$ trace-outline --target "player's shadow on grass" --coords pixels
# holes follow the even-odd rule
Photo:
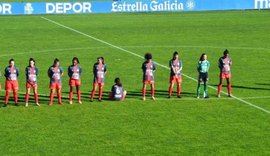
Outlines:
[[[232,85],[232,88],[246,89],[255,90],[270,90],[270,88],[255,87],[242,86]],[[218,85],[212,85],[210,86],[214,86],[218,87]],[[227,87],[227,85],[223,85],[223,87]],[[266,85],[264,84],[259,84],[262,85]],[[270,85],[269,83],[268,85]]]
[[[84,101],[90,101],[91,91],[87,92],[81,92],[81,100]],[[102,100],[109,100],[109,92],[107,91],[103,91],[102,96]],[[77,95],[76,92],[73,92],[73,100],[74,98],[77,99]],[[97,99],[98,97],[98,93],[99,91],[97,90],[94,98]],[[65,94],[69,95],[69,92],[62,92]]]
[[[138,90],[134,91],[127,91],[127,97],[125,98],[142,98],[142,91]],[[155,90],[155,97],[168,97],[168,91],[166,90]],[[188,97],[194,97],[195,94],[193,93],[185,92],[181,92],[181,96]],[[150,96],[151,94],[150,90],[147,90],[146,95],[146,96]],[[173,92],[172,96],[177,96],[177,93],[175,92]]]
[[[254,83],[257,85],[266,86],[270,86],[270,83]]]

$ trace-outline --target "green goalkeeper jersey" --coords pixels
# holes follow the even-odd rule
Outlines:
[[[203,61],[199,61],[197,66],[198,72],[203,73],[208,73],[208,72],[210,65],[209,61],[205,60]]]

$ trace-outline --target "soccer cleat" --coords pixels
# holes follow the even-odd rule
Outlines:
[[[49,103],[49,106],[52,106],[53,104],[54,103]]]
[[[64,104],[62,102],[58,102],[58,104],[62,106]]]
[[[228,97],[232,97],[232,95],[230,94],[228,94]]]
[[[78,101],[79,104],[82,104],[82,101]]]
[[[166,97],[170,99],[172,97],[170,96]]]
[[[38,103],[35,104],[38,106],[40,106],[40,104]]]
[[[19,104],[17,103],[15,103],[15,106],[19,106]]]
[[[181,96],[179,95],[176,97],[181,98]]]
[[[4,104],[3,107],[7,107],[8,105],[9,104]]]
[[[102,102],[102,99],[99,98],[98,101],[101,102]]]
[[[217,96],[219,99],[221,97],[219,93]]]
[[[72,105],[74,103],[71,101],[69,101],[69,104]]]
[[[155,100],[155,97],[153,96],[150,98],[153,100]]]
[[[28,107],[28,103],[25,103],[25,107]]]
[[[207,99],[210,97],[206,96],[203,98]]]
[[[144,101],[146,100],[145,96],[141,99]]]
[[[200,99],[200,96],[195,97],[198,99]]]

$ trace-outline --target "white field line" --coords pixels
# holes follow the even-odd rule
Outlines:
[[[122,51],[130,54],[140,58],[143,59],[144,59],[144,57],[135,53],[120,47],[112,44],[103,40],[99,39],[87,34],[72,28],[59,23],[50,19],[44,17],[40,17],[43,19],[49,22],[57,25],[64,28],[82,35],[92,39],[99,42],[107,45],[120,50]],[[233,96],[231,97],[246,104],[250,106],[265,112],[269,114],[270,114],[270,111],[256,105],[242,99],[235,96]],[[185,74],[182,75],[184,76],[196,82],[197,82],[197,79],[191,77]],[[155,62],[158,65],[166,69],[168,69],[170,68],[159,63]],[[217,90],[218,89],[212,86],[208,86],[211,88],[215,90]],[[227,93],[223,92],[221,92],[225,94]]]

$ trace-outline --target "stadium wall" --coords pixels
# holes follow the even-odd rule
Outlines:
[[[0,2],[0,15],[20,15],[43,14],[82,14],[105,13],[128,12],[172,12],[195,11],[199,11],[222,10],[236,10],[259,9],[270,9],[270,0],[113,0],[111,1],[106,1],[72,2],[16,2],[12,2],[8,3]]]

